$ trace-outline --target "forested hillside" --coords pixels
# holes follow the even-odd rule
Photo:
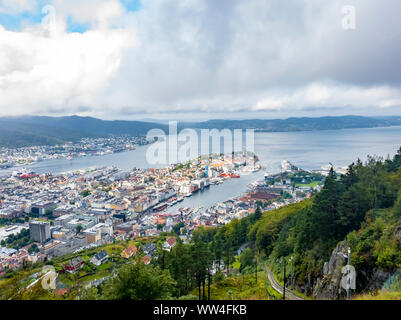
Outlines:
[[[213,261],[223,261],[225,265],[231,265],[234,261],[238,248],[245,243],[253,244],[252,258],[266,259],[276,271],[280,270],[278,260],[283,259],[288,262],[293,258],[296,289],[311,296],[317,279],[323,277],[323,262],[328,261],[333,250],[340,241],[347,240],[352,252],[351,261],[357,272],[357,293],[381,288],[386,277],[379,279],[373,279],[378,272],[389,277],[401,267],[401,148],[393,159],[385,160],[371,156],[364,165],[360,160],[350,165],[347,175],[339,176],[331,171],[325,182],[324,188],[313,199],[262,214],[257,213],[241,220],[236,220],[218,229],[206,228],[199,229],[194,233],[191,245],[179,247],[168,255],[166,266],[177,282],[181,295],[187,291],[189,278],[185,270],[192,270],[198,287],[202,287],[206,281]],[[243,263],[242,270],[254,265],[255,259],[245,258],[246,250],[238,258]]]
[[[328,261],[333,250],[339,242],[346,240],[352,249],[351,263],[357,270],[357,293],[380,289],[386,280],[401,267],[401,148],[393,159],[385,160],[369,156],[367,163],[363,163],[359,160],[349,166],[348,174],[340,176],[331,171],[322,190],[311,199],[262,214],[259,210],[244,219],[237,220],[218,228],[202,228],[193,232],[191,243],[187,245],[180,243],[170,252],[163,252],[158,259],[158,265],[161,270],[167,270],[176,283],[171,296],[178,297],[196,293],[197,298],[207,298],[209,293],[209,283],[221,281],[226,275],[239,274],[245,275],[254,273],[259,262],[258,270],[263,270],[263,264],[270,265],[280,279],[281,275],[280,260],[289,262],[292,255],[295,278],[295,287],[298,291],[311,296],[318,279],[322,279],[324,262]],[[383,279],[379,279],[372,285],[376,272],[386,275]],[[212,276],[212,269],[224,269]],[[247,248],[238,252],[238,248],[244,248],[245,243]]]

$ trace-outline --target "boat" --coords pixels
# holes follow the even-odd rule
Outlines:
[[[173,206],[178,203],[177,198],[173,197],[175,198],[170,198],[167,202],[168,206]]]
[[[292,173],[296,172],[300,170],[299,168],[295,166],[287,160],[282,160],[281,165],[281,167],[282,171],[290,173]]]
[[[24,168],[20,171],[13,171],[12,176],[21,179],[28,179],[40,176],[38,174],[32,171],[28,171],[28,170]]]
[[[165,210],[167,207],[167,203],[163,203],[161,204],[160,204],[156,206],[153,208],[153,212],[159,212]]]
[[[177,200],[177,202],[182,202],[184,199],[184,197],[178,197]]]

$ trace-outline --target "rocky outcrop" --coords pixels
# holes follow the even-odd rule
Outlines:
[[[313,292],[313,297],[316,299],[328,299],[332,300],[339,299],[344,295],[344,291],[341,286],[341,281],[343,276],[342,271],[343,266],[347,263],[345,255],[348,249],[348,245],[346,241],[342,241],[344,242],[339,243],[332,253],[330,260],[324,264],[323,271],[323,278],[316,281]]]
[[[369,292],[376,291],[382,289],[384,283],[388,280],[391,275],[389,272],[387,272],[380,270],[375,270],[368,283],[365,289],[365,291]]]

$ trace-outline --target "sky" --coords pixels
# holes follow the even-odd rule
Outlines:
[[[0,0],[0,116],[41,115],[59,116],[68,115],[94,116],[104,119],[168,119],[203,120],[215,118],[237,119],[254,118],[284,118],[293,116],[358,115],[376,116],[401,114],[401,2],[397,0],[247,0],[47,0]]]

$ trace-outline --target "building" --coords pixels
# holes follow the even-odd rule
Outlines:
[[[58,257],[72,252],[87,245],[87,240],[85,236],[81,234],[78,234],[64,242],[60,245],[56,247],[52,255]]]
[[[67,222],[65,226],[70,229],[74,229],[75,230],[78,226],[82,226],[82,229],[85,230],[92,227],[98,223],[98,218],[94,215],[74,215],[73,219]]]
[[[38,203],[32,204],[31,209],[31,213],[34,214],[41,216],[45,215],[46,213],[46,211],[51,211],[55,208],[55,204],[51,202],[40,202]]]
[[[66,227],[69,221],[73,220],[74,216],[73,214],[69,214],[67,215],[62,215],[55,219],[54,221],[54,225],[57,226],[61,226]]]
[[[50,239],[50,223],[46,222],[38,221],[34,221],[29,224],[29,228],[30,234],[31,239],[37,242],[44,243],[49,239]]]
[[[62,247],[64,243],[58,240],[54,240],[54,241],[49,242],[42,246],[40,250],[42,254],[44,254],[47,256],[55,256],[58,248]]]
[[[153,256],[155,254],[156,250],[156,245],[153,243],[148,243],[144,245],[143,246],[142,248],[146,255],[151,256]]]
[[[141,262],[146,265],[149,265],[151,261],[151,258],[149,256],[145,255],[145,256],[141,258]]]
[[[89,244],[94,243],[102,239],[102,236],[106,235],[113,236],[113,227],[110,225],[103,223],[99,223],[91,228],[84,231],[84,233],[87,239],[87,243]]]
[[[136,255],[137,251],[137,247],[134,245],[132,246],[131,246],[127,248],[126,248],[122,251],[121,256],[127,259],[128,259],[134,255]]]
[[[176,244],[176,239],[173,237],[171,237],[167,239],[163,244],[163,250],[167,251],[171,251],[171,250]]]
[[[106,251],[104,250],[102,250],[94,255],[90,261],[93,264],[97,266],[99,266],[103,264],[108,261],[108,257],[109,257]]]
[[[81,257],[75,257],[77,258],[73,258],[70,262],[66,264],[65,269],[67,272],[74,273],[78,271],[79,269],[83,267],[84,263]]]

